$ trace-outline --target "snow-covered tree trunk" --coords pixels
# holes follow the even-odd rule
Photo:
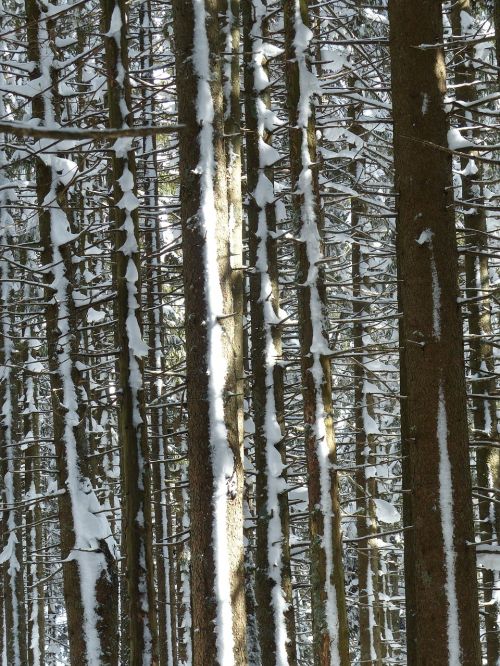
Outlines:
[[[115,229],[114,276],[117,294],[116,303],[120,399],[119,404],[119,436],[122,447],[122,474],[124,505],[122,520],[124,539],[125,575],[127,583],[129,663],[133,666],[155,666],[158,662],[158,653],[155,600],[151,486],[145,405],[143,364],[149,350],[142,337],[139,219],[135,157],[132,138],[120,137],[113,144],[113,207],[110,212]],[[133,126],[131,94],[128,68],[127,25],[126,3],[121,0],[102,0],[108,98],[109,123],[112,128],[125,129]]]
[[[497,74],[497,79],[500,84],[500,68],[499,64],[500,60],[500,4],[497,0],[493,0],[493,15],[495,34],[495,50],[496,54]]]
[[[42,493],[40,458],[41,454],[40,439],[40,423],[37,400],[37,384],[36,373],[32,371],[37,367],[36,354],[37,342],[33,339],[31,326],[27,325],[23,327],[24,342],[21,349],[23,368],[21,379],[23,427],[23,441],[25,446],[24,461],[25,475],[24,480],[25,496],[29,503],[26,520],[26,544],[27,630],[28,666],[42,666],[44,662],[45,642],[45,587],[43,581],[44,574],[43,559],[39,557],[43,547],[43,515],[41,502],[37,499]],[[31,289],[26,285],[24,291],[27,302]],[[27,252],[22,252],[23,263],[27,262]]]
[[[247,160],[249,262],[252,269],[250,278],[252,411],[255,427],[254,439],[256,476],[255,483],[256,539],[255,570],[255,593],[260,651],[269,666],[290,666],[296,663],[295,635],[290,566],[288,501],[286,491],[284,435],[283,369],[280,363],[282,354],[280,320],[282,316],[279,305],[275,200],[272,165],[280,156],[272,144],[272,132],[279,124],[270,107],[269,81],[267,63],[268,57],[282,53],[267,39],[267,5],[259,1],[243,4],[245,69],[246,154]]]
[[[401,363],[406,376],[402,389],[406,393],[403,435],[409,468],[406,478],[412,515],[411,535],[406,544],[406,566],[412,569],[413,584],[409,589],[408,612],[414,614],[409,626],[409,666],[435,663],[451,665],[480,663],[475,552],[469,544],[474,541],[461,321],[458,304],[458,269],[451,181],[451,156],[434,146],[447,148],[447,122],[443,100],[446,90],[446,73],[443,50],[439,47],[425,48],[421,46],[443,42],[441,4],[425,0],[417,6],[398,0],[389,0],[396,184],[398,194],[397,247],[399,270],[400,303],[402,310]]]
[[[377,463],[375,433],[379,432],[374,418],[373,399],[365,365],[366,357],[362,354],[369,342],[367,327],[363,320],[368,319],[370,314],[370,296],[363,296],[368,289],[366,274],[369,269],[369,258],[362,249],[367,239],[363,231],[367,221],[362,218],[365,206],[357,196],[351,200],[352,276],[353,316],[352,344],[355,356],[353,369],[354,387],[354,413],[356,437],[356,526],[358,542],[357,576],[358,584],[360,661],[370,666],[383,666],[383,657],[381,635],[383,616],[379,598],[379,554],[377,544],[377,520],[374,500],[377,496],[377,481],[374,475],[367,477],[367,470],[374,470]],[[362,102],[352,103],[348,111],[350,122],[350,132],[363,143],[366,132],[359,120],[363,113],[364,107]],[[365,161],[362,155],[352,159],[350,167],[352,189],[361,188],[364,179]],[[349,87],[355,88],[357,80],[354,74],[349,80]],[[359,151],[355,144],[351,144],[351,149],[355,152]]]
[[[1,499],[3,507],[3,549],[0,553],[0,563],[4,579],[4,605],[5,651],[7,662],[13,666],[21,666],[27,662],[24,591],[24,566],[22,516],[20,505],[22,500],[21,455],[17,426],[18,418],[18,400],[17,381],[15,365],[17,360],[14,343],[15,337],[15,316],[14,283],[11,263],[14,258],[11,248],[16,242],[14,231],[14,222],[7,209],[7,204],[12,193],[8,188],[9,180],[0,173],[0,261],[0,449]],[[5,165],[6,157],[2,150],[0,162]]]
[[[172,511],[167,484],[167,410],[161,399],[165,369],[164,352],[165,345],[161,267],[161,243],[157,148],[156,137],[150,134],[143,137],[139,171],[142,177],[142,188],[144,192],[144,204],[141,220],[145,230],[144,251],[144,299],[147,305],[147,319],[148,361],[150,373],[147,388],[147,399],[150,406],[149,435],[151,441],[152,481],[152,494],[155,521],[154,534],[156,545],[155,556],[159,666],[173,666],[177,657],[175,604],[170,604],[171,582],[171,548],[168,544]],[[155,126],[154,63],[153,39],[154,33],[153,14],[150,0],[144,0],[139,7],[139,21],[140,25],[139,42],[141,57],[141,77],[148,85],[142,87],[142,124],[146,127]]]
[[[296,246],[299,334],[300,339],[310,517],[310,553],[314,664],[318,666],[349,665],[349,647],[345,595],[341,535],[341,521],[338,491],[338,477],[334,467],[336,459],[333,425],[331,371],[324,313],[326,294],[320,261],[323,257],[322,238],[322,213],[319,197],[315,126],[312,96],[317,90],[317,84],[310,67],[308,54],[312,33],[308,25],[308,0],[284,0],[287,102],[290,122],[290,155],[293,214],[296,233]]]
[[[363,298],[363,273],[368,267],[368,258],[360,251],[363,238],[360,230],[362,222],[359,202],[354,200],[351,207],[352,241],[353,316],[355,320],[353,327],[353,347],[356,354],[353,372],[355,384],[354,393],[355,399],[354,410],[356,429],[356,482],[357,486],[356,519],[358,546],[357,575],[358,579],[359,601],[360,658],[362,663],[372,666],[381,666],[383,662],[381,635],[383,617],[379,599],[379,557],[376,534],[377,529],[376,507],[373,499],[377,497],[377,479],[373,476],[367,476],[367,471],[375,469],[377,463],[374,431],[378,430],[374,417],[373,396],[368,388],[369,384],[362,354],[366,341],[366,330],[363,320],[369,316],[370,311],[368,297]],[[360,169],[360,163],[354,162],[355,168]]]
[[[177,629],[177,648],[179,665],[188,666],[192,663],[193,646],[191,603],[190,556],[189,539],[184,535],[189,534],[190,524],[188,512],[189,498],[187,471],[186,466],[182,465],[179,481],[179,486],[175,489],[174,496],[178,512],[176,533],[181,535],[176,546],[176,578],[177,616],[178,620]],[[179,451],[186,455],[186,447],[179,441]]]
[[[59,481],[59,515],[64,587],[71,664],[89,665],[97,663],[113,665],[117,663],[117,637],[115,544],[108,524],[93,490],[88,465],[88,441],[83,427],[85,408],[80,390],[82,375],[79,362],[80,318],[73,296],[75,272],[72,243],[77,239],[71,229],[67,210],[66,191],[77,173],[77,165],[59,154],[66,146],[42,139],[36,145],[36,187],[41,253],[45,283],[45,318],[52,401],[54,438]],[[32,115],[48,128],[58,128],[59,106],[57,71],[54,62],[54,26],[49,14],[45,14],[36,0],[25,0],[28,25],[28,58],[35,64],[30,77],[42,79],[41,92],[32,97]]]
[[[191,529],[191,571],[193,639],[193,666],[246,664],[243,563],[242,462],[238,413],[241,396],[237,395],[236,369],[241,341],[235,340],[234,299],[231,260],[231,238],[228,215],[226,154],[224,140],[223,92],[221,66],[219,58],[220,33],[217,2],[213,0],[175,0],[174,5],[174,27],[179,120],[184,126],[180,133],[180,183],[187,367],[188,441]]]
[[[29,666],[41,666],[44,662],[45,636],[45,620],[44,613],[45,599],[43,579],[43,561],[37,555],[43,549],[42,512],[39,500],[38,501],[29,509],[28,518],[31,524],[27,527],[26,538],[26,552],[28,560],[26,571],[28,594],[27,616],[28,632],[27,637]],[[25,438],[31,434],[35,443],[26,449],[25,470],[25,485],[27,496],[41,494],[41,475],[39,469],[40,448],[38,442],[39,434],[38,417],[34,414],[32,418],[25,417]],[[36,409],[36,401],[29,402],[29,396],[34,390],[32,377],[27,377],[25,409]]]

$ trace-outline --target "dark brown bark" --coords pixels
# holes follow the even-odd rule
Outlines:
[[[435,150],[430,144],[447,147],[447,123],[443,102],[446,86],[444,56],[441,48],[421,49],[418,45],[440,43],[443,38],[441,4],[426,0],[418,6],[397,0],[391,0],[389,6],[396,182],[398,194],[397,247],[400,276],[400,297],[403,313],[401,347],[406,386],[406,425],[403,433],[408,460],[413,524],[413,536],[407,540],[405,565],[412,568],[414,579],[407,606],[414,616],[408,637],[410,664],[460,664],[476,666],[480,663],[477,592],[474,549],[467,544],[473,541],[473,529],[461,320],[458,303],[458,268],[451,183],[451,158],[446,152]]]

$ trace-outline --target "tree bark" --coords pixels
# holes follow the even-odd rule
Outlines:
[[[143,364],[148,349],[142,338],[140,250],[136,168],[132,141],[118,139],[113,146],[113,207],[110,212],[115,230],[115,267],[114,276],[117,293],[117,326],[120,398],[119,403],[119,431],[122,448],[122,469],[124,508],[122,523],[125,551],[125,574],[127,582],[129,663],[133,666],[158,663],[158,653],[154,572],[150,461],[145,406]],[[128,74],[127,13],[123,0],[102,0],[108,92],[109,123],[111,128],[133,127],[130,83]]]
[[[219,48],[221,44],[217,2],[213,0],[176,0],[173,5],[179,120],[184,126],[180,133],[180,185],[186,337],[189,482],[190,486],[192,617],[193,629],[193,666],[233,664],[242,665],[246,663],[244,600],[242,500],[243,482],[240,430],[238,426],[239,397],[236,382],[240,341],[235,339],[234,296],[231,262],[231,242],[228,220],[226,149],[224,142],[223,94]]]
[[[341,537],[341,522],[338,492],[338,476],[333,467],[336,460],[333,418],[331,371],[324,314],[326,298],[322,269],[318,262],[322,255],[322,215],[319,195],[314,111],[310,97],[311,70],[307,51],[312,34],[308,26],[308,0],[284,0],[287,103],[290,125],[289,137],[293,215],[297,235],[296,254],[298,294],[298,314],[307,463],[310,518],[313,648],[315,666],[324,666],[336,663],[345,666],[349,665],[349,647]]]
[[[264,82],[269,79],[264,47],[268,43],[267,4],[259,2],[248,2],[243,5],[245,69],[246,165],[249,198],[248,211],[249,262],[251,267],[250,282],[252,403],[255,430],[254,438],[256,475],[255,486],[256,535],[255,580],[256,612],[260,650],[269,665],[296,663],[295,629],[290,564],[288,498],[286,488],[286,454],[284,442],[284,398],[283,369],[280,363],[282,353],[278,279],[276,217],[273,186],[273,167],[268,162],[266,151],[272,151],[272,131],[279,124],[273,121],[269,93]]]
[[[413,525],[405,564],[412,568],[414,580],[407,606],[414,616],[408,637],[410,664],[468,664],[476,666],[480,663],[477,592],[474,549],[467,544],[474,542],[461,319],[458,304],[458,268],[451,182],[451,157],[423,142],[447,146],[447,125],[443,102],[446,86],[444,55],[440,47],[421,49],[419,45],[440,43],[443,39],[441,4],[426,0],[417,7],[398,0],[390,0],[389,7],[396,183],[398,194],[397,249],[400,272],[400,297],[403,313],[401,346],[406,385],[406,426],[403,432],[408,459]]]
[[[488,492],[487,488],[497,489],[500,485],[500,450],[493,445],[498,443],[497,415],[495,401],[491,398],[497,393],[493,347],[487,342],[493,336],[490,299],[477,300],[477,296],[485,296],[485,290],[490,289],[488,250],[488,238],[485,209],[485,201],[482,190],[483,170],[481,162],[476,163],[472,153],[470,158],[460,158],[462,191],[461,195],[465,235],[468,250],[465,255],[465,296],[470,299],[466,306],[469,334],[469,364],[471,376],[472,406],[474,437],[481,440],[491,440],[493,446],[481,445],[476,449],[476,471],[480,497],[478,504],[480,525],[479,534],[481,542],[492,543],[496,529],[495,518],[500,512],[495,503],[495,495]],[[486,660],[487,666],[496,666],[499,658],[500,638],[500,627],[498,623],[500,608],[496,587],[495,572],[484,568],[481,573],[482,585],[482,609],[485,626]],[[477,101],[476,71],[468,57],[474,58],[474,43],[455,54],[454,75],[456,87],[456,99],[465,103]],[[467,34],[463,29],[462,12],[473,16],[474,11],[470,0],[460,0],[452,7],[451,20],[453,34],[466,40],[475,37],[474,33]],[[471,141],[480,140],[478,129],[471,129],[461,133]],[[469,125],[476,125],[473,112]],[[497,532],[497,544],[500,536]]]

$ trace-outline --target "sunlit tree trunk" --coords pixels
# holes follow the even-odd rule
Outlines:
[[[323,257],[322,240],[322,216],[319,195],[314,112],[311,97],[311,69],[309,64],[308,49],[312,34],[308,26],[308,4],[306,0],[285,0],[285,43],[287,99],[290,127],[289,137],[293,214],[297,244],[296,259],[297,263],[298,313],[308,479],[311,548],[310,553],[314,664],[318,666],[336,664],[349,665],[349,644],[346,609],[341,536],[341,521],[338,491],[338,477],[334,467],[336,459],[333,425],[331,371],[324,313],[326,298],[322,269],[318,262]]]
[[[272,146],[272,130],[279,125],[270,108],[270,94],[266,89],[269,84],[265,47],[269,48],[266,3],[248,2],[243,5],[245,69],[246,156],[247,186],[249,195],[248,216],[249,260],[252,270],[250,278],[252,403],[255,432],[254,436],[256,477],[255,484],[256,537],[255,572],[255,595],[260,651],[270,666],[296,663],[295,635],[290,564],[288,500],[286,490],[286,454],[284,444],[284,402],[283,369],[280,363],[282,353],[278,283],[276,224],[272,164],[280,156]]]
[[[241,396],[237,395],[236,368],[240,367],[241,342],[236,336],[231,256],[231,235],[228,222],[227,173],[224,138],[223,95],[219,46],[221,42],[217,2],[213,0],[175,0],[174,5],[174,31],[176,46],[176,71],[179,121],[184,126],[180,132],[180,184],[187,363],[188,448],[190,493],[193,666],[246,664],[246,635],[244,605],[242,498],[243,484],[241,441],[238,415]]]

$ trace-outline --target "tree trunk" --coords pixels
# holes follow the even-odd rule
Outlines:
[[[122,522],[125,551],[125,574],[127,582],[129,663],[133,666],[158,664],[158,656],[153,553],[153,521],[151,501],[149,454],[145,405],[143,370],[143,360],[147,353],[147,347],[142,339],[140,249],[136,169],[132,139],[117,139],[113,147],[113,207],[110,212],[115,227],[115,281],[117,293],[117,332],[119,347],[119,430],[122,452],[124,510]],[[120,128],[133,126],[130,84],[128,75],[127,16],[124,1],[102,0],[108,92],[109,127]]]
[[[310,90],[312,76],[307,51],[312,34],[308,26],[308,0],[284,0],[287,102],[290,124],[289,134],[293,214],[297,237],[296,253],[298,294],[298,313],[305,428],[310,518],[313,642],[315,666],[338,664],[345,666],[349,665],[349,644],[346,609],[341,536],[341,520],[338,493],[338,477],[334,467],[336,459],[333,425],[331,371],[324,313],[326,296],[321,267],[318,263],[322,256],[322,216],[319,195],[316,147],[315,122]]]
[[[407,608],[415,615],[409,627],[409,664],[460,664],[477,666],[480,662],[477,593],[474,549],[467,544],[474,540],[468,444],[466,398],[463,365],[463,346],[461,320],[458,303],[458,269],[451,183],[451,157],[432,146],[447,146],[447,125],[443,102],[446,86],[446,76],[443,51],[440,47],[421,49],[418,45],[440,43],[443,39],[441,4],[426,0],[418,6],[397,0],[391,0],[389,6],[396,183],[398,194],[397,249],[400,272],[400,300],[403,312],[401,345],[406,387],[406,426],[403,432],[408,460],[413,522],[405,564],[413,569],[414,583]]]
[[[365,470],[376,465],[376,442],[373,434],[367,431],[366,423],[374,420],[373,395],[366,391],[366,373],[363,356],[365,328],[362,319],[368,317],[370,312],[369,302],[362,299],[363,276],[363,264],[367,267],[368,257],[361,252],[362,235],[361,228],[362,205],[358,199],[353,199],[351,206],[352,241],[353,316],[355,320],[352,333],[353,345],[356,354],[353,371],[355,386],[354,390],[355,400],[354,406],[356,437],[356,522],[358,542],[358,556],[357,571],[359,595],[360,662],[372,666],[382,666],[382,656],[381,629],[383,625],[383,615],[379,598],[379,555],[376,536],[377,528],[376,508],[373,499],[377,497],[377,481],[375,477],[367,477]],[[354,181],[353,188],[357,184],[363,167],[359,161],[353,161]],[[350,131],[358,135],[362,134],[360,125],[351,125]]]
[[[238,357],[242,341],[235,339],[233,279],[230,259],[231,243],[228,220],[227,175],[224,139],[223,94],[219,52],[220,38],[217,1],[213,0],[176,0],[173,4],[179,120],[184,126],[180,133],[180,186],[186,327],[189,483],[190,487],[192,611],[193,634],[193,666],[246,664],[244,599],[242,502],[243,480],[240,431],[238,421],[240,397],[237,390]]]
[[[279,363],[282,355],[278,279],[276,225],[272,163],[280,156],[272,146],[272,130],[279,125],[272,117],[269,92],[265,89],[269,82],[264,49],[269,43],[267,33],[267,8],[264,2],[248,2],[243,5],[245,68],[245,97],[247,165],[249,260],[252,271],[250,276],[251,341],[252,404],[255,427],[254,442],[255,449],[256,487],[255,507],[257,520],[256,528],[255,593],[260,652],[270,666],[296,663],[295,633],[290,564],[288,499],[286,485],[286,455],[284,443],[284,401],[283,370]]]
[[[491,545],[495,532],[495,516],[500,512],[495,503],[495,495],[488,492],[487,488],[498,489],[500,480],[500,450],[494,446],[498,443],[497,417],[495,401],[491,398],[497,393],[493,349],[487,340],[492,338],[491,305],[489,299],[476,300],[490,289],[487,226],[482,188],[483,172],[481,162],[475,163],[472,154],[470,158],[461,158],[462,203],[466,241],[468,250],[465,256],[466,297],[471,299],[466,306],[470,340],[469,345],[469,363],[471,376],[473,426],[474,432],[473,439],[491,440],[493,447],[484,443],[476,449],[476,467],[478,491],[481,498],[478,503],[480,524],[479,535],[481,541]],[[482,610],[484,618],[487,666],[497,666],[499,658],[500,627],[498,623],[500,608],[496,586],[495,573],[487,569],[482,569]],[[476,70],[468,58],[475,58],[474,45],[471,41],[470,47],[457,53],[454,68],[457,100],[467,103],[474,103],[477,99]],[[475,32],[468,33],[463,29],[462,12],[473,13],[471,0],[460,0],[453,6],[451,17],[453,34],[474,40]],[[472,129],[461,134],[471,140],[480,140],[477,129]],[[473,114],[469,124],[477,127]],[[497,533],[497,544],[500,537]]]
[[[25,576],[21,503],[22,499],[21,456],[18,425],[19,413],[18,406],[19,400],[18,389],[19,385],[14,368],[17,359],[14,346],[15,330],[15,304],[11,263],[14,258],[11,248],[17,241],[13,233],[14,221],[9,214],[6,206],[9,190],[4,189],[9,181],[0,173],[0,181],[3,191],[0,195],[0,468],[2,483],[1,499],[4,509],[3,526],[4,532],[3,549],[0,553],[0,564],[3,572],[4,588],[5,653],[8,665],[23,666],[27,660],[24,591],[24,574]]]
[[[43,561],[39,556],[43,547],[42,507],[40,501],[28,506],[26,534],[26,556],[27,560],[26,573],[28,594],[27,613],[27,626],[28,666],[40,666],[44,665],[45,639],[45,618],[44,609],[45,603],[44,570]],[[27,339],[23,351],[24,368],[22,377],[23,399],[23,433],[25,441],[31,438],[34,442],[25,449],[25,474],[24,485],[26,494],[29,498],[42,494],[40,465],[39,461],[41,453],[39,442],[40,433],[36,381],[30,367],[33,362],[31,332],[31,327],[27,326],[23,331],[23,335]]]

